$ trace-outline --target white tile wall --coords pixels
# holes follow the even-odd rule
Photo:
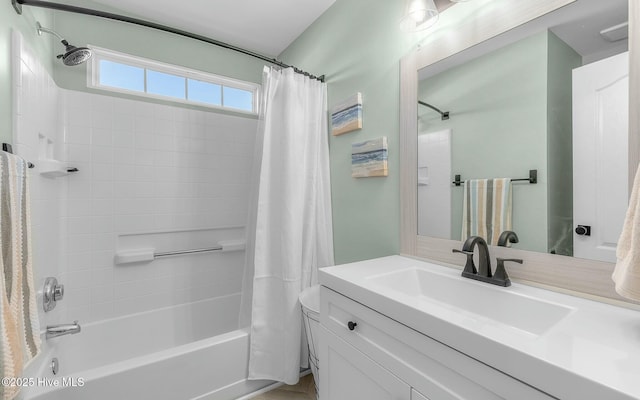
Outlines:
[[[151,232],[191,231],[208,235],[208,228],[245,225],[246,220],[249,176],[252,166],[254,138],[257,126],[257,120],[99,95],[62,90],[62,102],[65,106],[64,131],[68,163],[79,168],[80,172],[68,177],[68,209],[65,223],[68,234],[68,269],[63,279],[73,289],[68,298],[68,318],[88,321],[124,315],[170,305],[240,292],[244,253],[212,254],[171,258],[140,265],[114,266],[114,254],[121,246],[122,236],[137,232],[141,238],[152,237]],[[181,243],[185,248],[198,246]]]
[[[66,227],[63,223],[66,210],[66,181],[44,178],[38,172],[39,137],[43,136],[54,143],[58,154],[63,153],[63,144],[59,134],[60,123],[58,119],[59,103],[59,90],[51,77],[35,55],[24,43],[20,34],[14,31],[12,35],[13,111],[13,138],[14,152],[35,164],[36,168],[30,170],[31,203],[34,279],[34,283],[38,292],[38,305],[41,328],[53,323],[59,323],[66,315],[65,305],[62,301],[54,311],[45,314],[42,308],[41,290],[47,276],[61,277],[66,263],[64,250]]]
[[[114,253],[132,237],[145,241],[159,236],[150,232],[163,232],[162,237],[184,237],[186,232],[199,246],[212,237],[237,238],[239,230],[217,231],[210,228],[244,225],[248,206],[248,187],[257,122],[253,119],[59,89],[34,55],[23,44],[17,33],[14,39],[14,141],[16,153],[37,164],[31,175],[34,263],[36,286],[41,289],[45,276],[55,276],[66,286],[65,298],[54,311],[41,316],[41,326],[76,320],[84,323],[237,292],[241,290],[244,256],[243,252],[196,255],[157,260],[148,264],[118,266],[114,264]],[[38,172],[38,135],[45,136],[55,144],[55,157],[79,168],[79,172],[66,177],[44,178]],[[191,243],[184,243],[180,246],[191,247]]]

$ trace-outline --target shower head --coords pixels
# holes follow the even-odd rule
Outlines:
[[[63,63],[68,66],[73,66],[81,64],[91,58],[92,54],[91,50],[86,47],[77,47],[70,44],[56,32],[50,29],[42,27],[38,21],[37,24],[37,31],[39,35],[42,35],[42,31],[53,35],[57,37],[65,47],[65,53],[57,56],[58,59],[62,59]]]
[[[65,53],[57,56],[58,59],[62,59],[63,63],[68,66],[73,66],[81,64],[91,58],[92,54],[90,49],[86,47],[78,47],[71,45],[65,40],[61,41],[65,46]]]

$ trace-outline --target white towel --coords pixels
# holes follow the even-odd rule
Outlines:
[[[0,359],[0,377],[17,378],[21,376],[24,368],[40,351],[40,342],[38,316],[36,306],[36,292],[33,282],[32,260],[31,253],[29,189],[27,178],[27,163],[20,158],[5,152],[0,152]],[[0,400],[13,399],[18,393],[20,386],[0,385]]]
[[[621,235],[617,247],[617,262],[613,273],[612,278],[615,283],[615,289],[617,293],[624,297],[635,300],[640,300],[640,166],[635,177],[632,192]]]

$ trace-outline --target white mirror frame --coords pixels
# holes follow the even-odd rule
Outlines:
[[[435,31],[428,44],[404,57],[400,63],[401,84],[400,91],[400,148],[401,254],[434,261],[454,267],[460,268],[464,260],[452,253],[452,249],[462,247],[460,241],[435,238],[417,235],[417,102],[418,70],[424,67],[577,0],[492,0],[493,11],[482,13],[471,21],[460,22],[450,21],[443,30]],[[490,250],[493,257],[523,258],[525,264],[507,268],[512,279],[521,283],[546,287],[553,290],[573,292],[584,297],[596,296],[599,301],[618,301],[639,304],[619,296],[615,291],[611,276],[615,264],[570,257],[492,246]],[[629,0],[630,99],[629,162],[629,180],[631,189],[640,157],[640,2]],[[447,13],[442,14],[440,23],[447,17]]]

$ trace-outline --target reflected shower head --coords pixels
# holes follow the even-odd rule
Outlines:
[[[65,53],[57,56],[58,59],[62,59],[63,63],[68,66],[73,66],[81,64],[91,58],[92,54],[91,50],[86,47],[77,47],[70,44],[67,41],[54,31],[50,29],[42,27],[40,23],[37,21],[37,31],[39,35],[42,35],[42,32],[50,33],[60,39],[61,43],[65,46]]]

